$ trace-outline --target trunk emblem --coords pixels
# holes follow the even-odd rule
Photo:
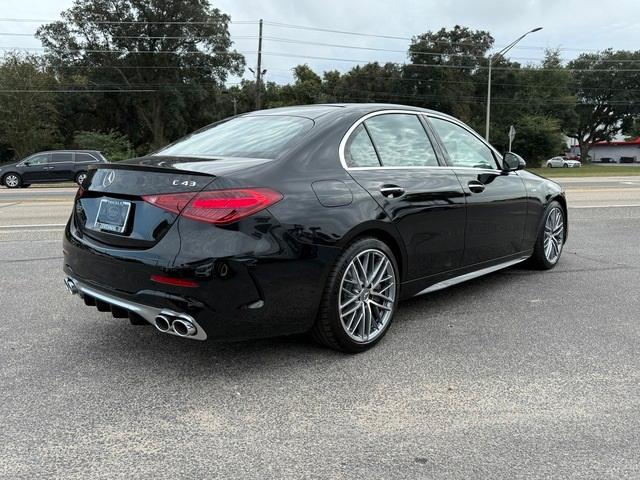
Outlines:
[[[105,170],[105,174],[103,177],[102,183],[103,187],[107,187],[111,185],[114,181],[116,175],[114,170],[107,170],[106,172]]]

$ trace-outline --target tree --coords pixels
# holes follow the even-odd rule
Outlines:
[[[228,26],[230,18],[210,6],[207,0],[150,0],[143,2],[136,0],[76,0],[71,8],[62,13],[63,20],[42,26],[37,33],[45,48],[49,59],[59,76],[68,76],[70,72],[86,76],[90,84],[108,92],[99,94],[96,109],[97,128],[107,129],[118,128],[139,144],[149,143],[152,148],[156,148],[181,135],[214,119],[216,100],[229,74],[242,74],[245,59],[232,49]]]
[[[582,54],[568,65],[572,72],[577,102],[575,109],[576,117],[572,125],[567,127],[567,136],[577,139],[583,161],[587,159],[590,147],[594,142],[611,140],[615,135],[628,128],[639,108],[639,81],[637,72],[640,67],[640,51],[632,52],[607,50],[600,53]]]
[[[472,117],[472,105],[477,89],[474,77],[479,68],[486,65],[486,55],[495,41],[489,32],[471,29],[457,25],[451,30],[442,29],[436,32],[427,32],[413,38],[408,52],[410,63],[405,68],[405,78],[414,82],[409,88],[413,99],[409,98],[407,103],[428,107],[453,115],[465,121],[470,121]]]
[[[111,161],[119,161],[124,160],[133,156],[132,147],[126,136],[114,131],[106,133],[91,131],[80,131],[75,133],[73,143],[76,148],[83,149],[97,150],[101,152]]]
[[[512,150],[524,157],[529,167],[537,167],[541,166],[543,161],[562,152],[566,146],[560,128],[560,122],[556,119],[544,116],[532,115],[523,115],[517,123],[517,133],[512,146]]]
[[[628,127],[624,132],[626,136],[626,140],[629,141],[636,140],[634,139],[640,138],[640,118],[636,118]]]
[[[0,95],[0,144],[4,144],[13,152],[15,157],[21,158],[37,151],[54,147],[58,144],[59,136],[56,126],[57,116],[54,93],[57,80],[43,67],[41,60],[36,57],[11,53],[6,55],[0,67],[0,84],[2,88]]]

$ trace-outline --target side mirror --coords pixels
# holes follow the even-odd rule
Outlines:
[[[506,152],[503,158],[503,170],[508,172],[511,171],[523,170],[526,166],[526,163],[524,159],[518,155],[512,152]]]

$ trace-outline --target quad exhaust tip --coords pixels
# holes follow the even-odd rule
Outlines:
[[[190,322],[186,320],[181,319],[177,319],[172,322],[172,327],[174,332],[178,335],[182,337],[192,336],[196,334],[196,329],[194,325]]]
[[[171,329],[171,325],[168,318],[162,315],[160,315],[155,318],[155,327],[160,331],[164,333],[168,333]]]
[[[197,330],[193,323],[185,319],[179,318],[172,318],[167,315],[158,315],[154,321],[155,327],[160,331],[164,333],[173,333],[181,337],[188,337],[196,335]]]

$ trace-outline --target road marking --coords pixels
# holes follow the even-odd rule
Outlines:
[[[581,189],[575,188],[566,188],[566,193],[582,193],[605,192],[636,192],[640,191],[640,188],[579,188]]]
[[[0,229],[11,229],[34,228],[40,228],[61,227],[65,227],[66,223],[64,224],[36,224],[14,225],[4,225],[0,226]]]
[[[573,206],[569,206],[570,209],[582,209],[603,208],[623,208],[636,207],[640,207],[640,204],[614,204],[612,205],[589,205]]]

